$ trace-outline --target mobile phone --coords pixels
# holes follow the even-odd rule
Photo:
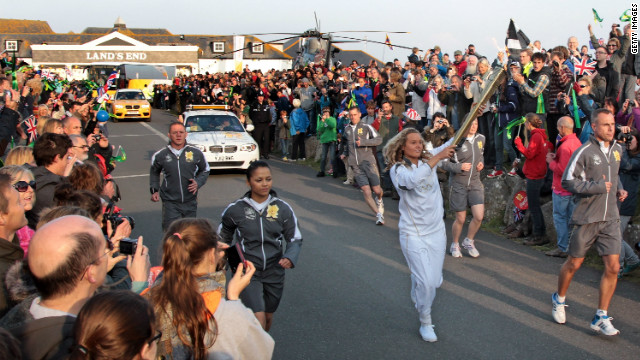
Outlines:
[[[124,238],[120,240],[119,247],[119,253],[122,255],[134,255],[137,249],[137,240],[135,239],[128,238]]]
[[[232,272],[235,273],[235,272],[241,262],[246,270],[247,266],[247,263],[245,259],[241,248],[239,243],[234,244],[236,245],[230,247],[225,250],[226,254],[226,259]]]

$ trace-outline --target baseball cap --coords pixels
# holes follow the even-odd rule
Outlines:
[[[460,50],[456,50],[454,53],[454,56],[458,55],[462,55],[462,52]]]

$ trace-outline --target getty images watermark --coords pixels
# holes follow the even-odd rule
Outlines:
[[[638,3],[631,3],[631,14],[630,25],[631,33],[630,31],[631,39],[631,53],[635,55],[639,53],[638,38]]]

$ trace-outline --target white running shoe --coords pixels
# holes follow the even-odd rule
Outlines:
[[[419,331],[421,336],[424,341],[431,342],[435,342],[437,341],[437,337],[434,330],[434,325],[421,324]]]
[[[345,185],[351,185],[354,183],[350,182],[352,181],[346,180],[342,183]]]
[[[553,304],[552,315],[553,319],[559,324],[565,324],[566,320],[566,316],[565,309],[568,305],[565,304],[565,302],[560,302],[559,303],[557,291],[556,293],[552,294],[552,306]],[[592,327],[593,329],[593,325],[592,323]]]
[[[466,237],[462,243],[462,247],[466,250],[467,250],[470,256],[475,258],[479,256],[480,255],[474,244],[474,240],[468,239]]]
[[[452,243],[450,248],[450,252],[453,258],[458,258],[462,257],[462,255],[460,247],[458,243]]]
[[[379,213],[375,216],[377,216],[376,225],[384,225],[384,219],[383,214]]]
[[[616,335],[621,332],[615,328],[611,323],[612,318],[606,315],[598,315],[596,314],[593,319],[590,325],[591,329],[597,332],[601,332],[605,335],[611,336]]]

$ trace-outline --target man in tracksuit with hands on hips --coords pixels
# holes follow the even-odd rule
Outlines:
[[[361,123],[361,114],[360,110],[356,105],[349,109],[350,124],[346,126],[343,135],[343,140],[347,141],[347,146],[344,146],[339,158],[343,159],[348,156],[348,164],[353,171],[355,180],[363,192],[365,201],[376,215],[376,225],[384,225],[384,207],[382,199],[383,193],[380,183],[379,171],[376,164],[375,152],[373,151],[374,147],[382,143],[382,138],[371,125]],[[371,196],[373,191],[376,196]]]
[[[181,122],[175,122],[170,125],[168,134],[170,141],[168,145],[154,154],[151,159],[150,180],[151,201],[157,202],[162,198],[162,228],[164,232],[174,220],[189,217],[197,217],[197,193],[199,188],[205,185],[209,175],[210,167],[203,154],[199,149],[186,143],[186,128]],[[161,185],[159,176],[162,171],[163,180]]]
[[[565,297],[574,274],[580,267],[589,248],[594,244],[604,263],[604,272],[600,283],[599,302],[597,311],[590,325],[591,329],[606,335],[616,335],[620,333],[611,323],[611,318],[606,314],[615,290],[619,268],[619,257],[621,246],[620,217],[616,201],[624,201],[627,195],[619,180],[618,175],[623,149],[614,139],[615,129],[614,115],[608,109],[597,109],[592,113],[591,120],[594,135],[573,153],[563,174],[562,187],[573,194],[575,206],[571,220],[572,228],[569,243],[569,255],[561,270],[558,281],[558,291],[552,295],[552,316],[556,322],[562,324],[566,323],[565,306]]]

